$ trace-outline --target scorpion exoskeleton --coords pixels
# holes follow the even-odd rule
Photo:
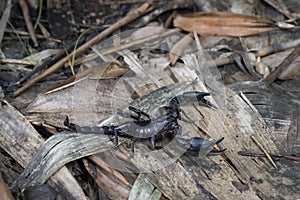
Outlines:
[[[143,138],[150,138],[150,141],[152,149],[156,149],[156,139],[159,137],[163,137],[168,134],[173,135],[177,141],[178,145],[192,151],[199,151],[201,147],[205,146],[209,151],[207,152],[221,152],[225,150],[213,150],[212,147],[220,142],[224,139],[223,137],[213,141],[206,140],[202,138],[198,137],[193,137],[189,139],[185,139],[178,137],[182,132],[182,127],[178,123],[178,119],[181,119],[180,111],[181,113],[180,104],[185,104],[196,101],[200,104],[206,106],[210,108],[218,108],[213,104],[203,97],[211,95],[207,92],[190,91],[192,92],[186,92],[181,95],[173,97],[170,101],[168,106],[163,107],[167,112],[165,114],[152,119],[150,117],[148,114],[139,109],[129,106],[129,110],[135,113],[137,115],[131,115],[132,121],[126,122],[116,126],[92,126],[94,127],[86,126],[82,127],[75,124],[69,122],[69,118],[66,116],[64,123],[64,125],[76,132],[85,133],[93,133],[109,135],[113,135],[115,139],[115,144],[118,145],[118,137],[124,137],[131,138],[130,146],[131,148],[131,152],[134,153],[134,144],[138,139]]]

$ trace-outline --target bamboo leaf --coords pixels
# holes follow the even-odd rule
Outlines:
[[[174,20],[174,26],[185,30],[191,32],[195,31],[199,34],[211,35],[226,36],[232,36],[236,37],[241,36],[247,36],[269,31],[275,30],[280,28],[272,20],[246,15],[227,12],[203,12],[199,13],[195,13],[187,15],[177,15]]]

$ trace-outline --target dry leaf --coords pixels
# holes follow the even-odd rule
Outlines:
[[[190,32],[194,31],[200,34],[212,35],[225,36],[245,36],[252,35],[264,32],[278,29],[273,21],[267,19],[250,16],[246,15],[227,12],[202,12],[200,13],[195,13],[188,15],[177,15],[174,20],[174,26],[178,27]]]
[[[175,44],[171,50],[169,55],[171,64],[173,67],[177,61],[179,57],[181,57],[184,50],[192,40],[193,35],[194,34],[190,33],[184,37],[178,42]]]

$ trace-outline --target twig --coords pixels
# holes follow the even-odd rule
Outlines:
[[[270,46],[264,47],[254,53],[256,57],[263,57],[271,54],[274,53],[288,49],[293,48],[299,45],[300,45],[300,39],[296,40],[284,43],[278,43]],[[208,66],[222,66],[228,64],[234,63],[235,61],[233,58],[233,56],[228,56],[230,57],[218,58],[214,60],[209,60],[208,62]],[[236,59],[242,60],[240,59],[242,59],[240,55],[237,55]]]
[[[291,48],[293,48],[300,44],[300,39],[296,39],[298,40],[295,40],[283,43],[276,43],[270,46],[268,46],[264,47],[259,50],[255,52],[255,56],[257,57],[261,57],[269,55],[273,53],[277,53],[277,52],[285,50]]]
[[[152,9],[151,4],[147,3],[144,3],[144,4],[132,12],[131,12],[119,21],[114,24],[81,46],[77,49],[77,51],[70,54],[59,61],[45,71],[40,75],[34,78],[22,87],[15,91],[13,95],[14,97],[25,91],[25,90],[29,88],[37,82],[41,80],[59,69],[64,66],[64,65],[68,60],[72,58],[72,57],[75,52],[75,57],[76,57],[82,54],[92,46],[96,44],[102,40],[121,27],[132,21],[142,15],[149,11],[149,9]]]
[[[7,63],[14,64],[29,65],[33,65],[37,64],[33,61],[30,61],[22,59],[18,59],[4,58],[5,59],[0,59],[0,63]]]
[[[267,75],[266,79],[263,81],[269,84],[271,84],[286,68],[299,56],[300,52],[300,46],[298,43],[298,46],[285,58],[283,62],[281,62],[277,69],[274,71],[268,76]]]
[[[139,39],[128,42],[123,44],[106,49],[100,51],[101,54],[106,55],[119,51],[129,48],[146,43],[147,42],[161,38],[169,36],[169,35],[177,33],[180,30],[178,29],[172,29],[163,33],[159,33]],[[92,53],[94,54],[90,54],[84,58],[79,58],[76,62],[76,64],[87,62],[96,58],[99,57],[96,53]]]
[[[10,33],[15,33],[19,35],[20,35],[20,36],[23,40],[24,36],[26,36],[30,35],[27,33],[29,32],[17,30],[12,30],[7,28],[6,27],[5,32]],[[36,34],[37,38],[42,39],[46,39],[50,41],[55,41],[53,42],[61,43],[62,41],[58,39],[54,38],[46,37],[44,35]],[[43,32],[42,28],[40,26],[41,31]],[[26,38],[28,37],[24,37]]]
[[[265,157],[266,155],[262,152],[253,152],[243,151],[239,151],[238,154],[242,156],[260,157]],[[300,161],[300,157],[296,156],[283,155],[271,154],[269,155],[273,157],[282,158],[289,159],[295,161]]]
[[[32,22],[30,16],[30,14],[28,6],[26,2],[26,0],[19,0],[19,4],[22,10],[22,11],[26,25],[27,28],[31,38],[33,42],[35,47],[39,46],[38,45],[37,39],[35,34]]]
[[[0,22],[0,43],[1,45],[2,41],[4,33],[5,28],[10,15],[11,5],[11,0],[7,0],[7,1],[6,5],[7,4],[2,16]]]
[[[44,70],[46,67],[56,63],[57,62],[65,56],[66,56],[66,51],[69,52],[73,50],[74,48],[75,43],[74,43],[65,50],[65,49],[62,50],[53,57],[48,58],[48,59],[41,64],[34,67],[34,69],[30,72],[26,74],[19,80],[17,84],[20,84],[24,82],[33,75],[40,71]]]
[[[269,154],[264,148],[256,139],[254,136],[251,136],[251,138],[256,144],[263,152],[266,156],[267,158],[271,163],[275,169],[278,169],[275,163]]]
[[[49,32],[40,21],[38,24],[39,28],[41,31],[44,37],[48,39],[50,37],[50,33]]]

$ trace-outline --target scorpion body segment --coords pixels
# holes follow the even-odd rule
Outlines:
[[[168,106],[163,107],[167,110],[167,113],[153,119],[152,120],[148,114],[136,108],[129,106],[129,110],[135,113],[137,115],[131,115],[132,121],[126,122],[116,126],[107,126],[81,127],[75,124],[69,122],[68,116],[64,121],[64,125],[73,130],[77,132],[86,133],[96,133],[108,135],[114,135],[116,146],[118,143],[118,137],[124,137],[131,138],[131,142],[130,144],[132,154],[134,151],[134,144],[138,139],[143,138],[150,138],[151,146],[154,150],[156,147],[156,138],[168,134],[172,134],[173,136],[180,135],[182,129],[177,120],[181,120],[180,114],[181,110],[180,105],[184,105],[192,102],[196,102],[202,105],[212,108],[218,108],[207,100],[203,98],[210,95],[210,93],[193,91],[194,92],[186,92],[181,95],[173,97],[170,101]],[[192,151],[199,151],[201,148],[206,147],[210,148],[212,151],[212,146],[222,141],[223,138],[218,140],[214,142],[206,140],[202,138],[196,137],[186,140],[176,137],[177,143],[181,146],[183,146]]]

